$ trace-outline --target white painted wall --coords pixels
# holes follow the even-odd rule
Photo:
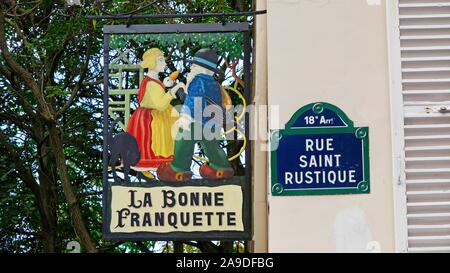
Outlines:
[[[334,104],[343,110],[354,122],[356,126],[370,126],[370,137],[371,193],[366,195],[276,197],[269,196],[270,211],[268,221],[268,252],[361,252],[370,251],[394,252],[394,223],[389,81],[385,0],[267,0],[267,11],[268,105],[280,105],[280,116],[269,115],[269,129],[280,129],[300,107],[313,102],[322,101]]]

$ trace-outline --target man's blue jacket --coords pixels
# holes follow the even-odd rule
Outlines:
[[[222,127],[222,123],[210,121],[213,116],[215,115],[217,110],[223,111],[222,106],[222,97],[220,85],[218,83],[213,77],[207,74],[202,73],[195,76],[191,82],[188,87],[187,94],[185,98],[184,104],[180,112],[189,116],[194,120],[201,123],[204,126],[212,127],[212,125],[218,126]],[[215,114],[206,114],[212,116],[207,117],[203,111],[204,111],[206,107],[213,104],[217,105],[213,109]],[[217,113],[219,116],[219,120],[223,118],[222,113]],[[195,108],[201,106],[202,111],[197,110],[194,111]]]

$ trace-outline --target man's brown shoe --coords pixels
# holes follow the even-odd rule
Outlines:
[[[200,168],[200,174],[203,178],[210,179],[225,179],[233,177],[234,173],[233,169],[230,168],[226,169],[215,169],[211,167],[207,164],[203,164]]]
[[[193,175],[192,172],[177,172],[174,170],[172,168],[169,164],[170,163],[163,163],[158,167],[157,172],[157,173],[159,180],[173,182],[184,182],[191,179],[192,175]]]

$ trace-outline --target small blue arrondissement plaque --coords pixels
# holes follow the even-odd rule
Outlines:
[[[272,196],[300,195],[357,194],[366,194],[370,192],[369,158],[369,131],[368,127],[355,128],[352,121],[347,117],[345,113],[335,106],[327,103],[314,103],[306,106],[297,111],[286,125],[284,130],[272,131],[271,140],[272,147],[271,158],[271,166]]]

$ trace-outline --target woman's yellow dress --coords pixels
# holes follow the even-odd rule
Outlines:
[[[160,164],[172,161],[174,150],[174,136],[172,136],[172,126],[178,118],[178,112],[169,104],[174,98],[167,92],[166,94],[164,85],[158,80],[146,76],[141,84],[138,96],[140,106],[132,115],[129,122],[127,131],[135,137],[138,144],[140,155],[140,160],[136,167],[151,168],[157,168]]]

